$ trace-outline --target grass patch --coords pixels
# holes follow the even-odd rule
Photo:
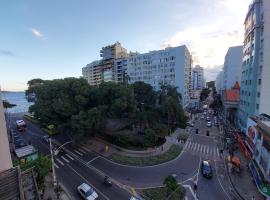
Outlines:
[[[169,150],[162,154],[154,156],[138,157],[136,157],[126,156],[115,153],[109,156],[110,157],[108,158],[117,163],[128,165],[145,166],[154,165],[166,162],[171,160],[175,158],[180,154],[182,149],[180,146],[176,145],[172,145]]]
[[[178,185],[180,186],[174,191],[171,191],[169,190],[165,187],[156,188],[148,189],[143,190],[143,194],[146,198],[144,199],[149,200],[147,199],[156,200],[162,200],[166,199],[171,200],[183,200],[185,196],[186,192],[184,187],[182,185]]]

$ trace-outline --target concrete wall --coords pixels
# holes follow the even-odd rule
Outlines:
[[[0,93],[0,172],[8,169],[12,167],[12,162],[10,152],[9,143],[7,134],[6,123],[4,114],[4,110],[2,101],[1,92]]]

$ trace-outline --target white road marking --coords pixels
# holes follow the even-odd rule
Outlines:
[[[207,146],[206,149],[206,154],[209,154],[209,146]]]
[[[203,151],[205,155],[206,153],[206,147],[208,146],[204,145],[204,150]]]
[[[200,148],[201,143],[200,145],[198,142],[198,145],[196,149],[197,152],[199,152]]]
[[[81,148],[88,152],[90,152],[92,151],[84,146],[81,146]]]
[[[76,150],[73,151],[75,152],[81,156],[82,156],[84,155],[80,152]]]
[[[54,167],[57,168],[59,168],[59,166],[55,163],[54,162]]]
[[[87,166],[88,165],[95,160],[101,157],[99,156],[96,157],[87,162]]]
[[[64,166],[64,164],[60,159],[56,158],[56,159],[60,164]]]
[[[81,148],[80,148],[77,150],[83,153],[88,153],[86,151]]]
[[[218,148],[216,149],[218,157],[220,156],[220,154]]]
[[[61,156],[62,159],[68,163],[69,163],[69,159],[68,161],[64,156]]]
[[[65,155],[72,160],[73,160],[75,159],[68,154]]]
[[[188,149],[191,143],[189,140],[186,144],[185,148]]]
[[[86,178],[85,178],[73,168],[69,165],[66,165],[80,177],[89,185],[93,188],[105,198],[106,200],[110,200],[108,197],[95,187],[91,184],[90,184]]]

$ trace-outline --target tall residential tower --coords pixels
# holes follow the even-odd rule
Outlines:
[[[249,7],[249,9],[245,19],[245,25],[244,44],[243,53],[242,76],[241,81],[240,104],[240,108],[238,114],[238,122],[241,129],[245,130],[247,122],[247,118],[252,115],[258,115],[262,113],[270,114],[270,53],[270,0],[254,0],[252,4]]]

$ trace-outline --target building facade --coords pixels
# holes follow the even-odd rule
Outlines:
[[[174,47],[170,47],[163,50],[151,51],[147,53],[130,55],[128,59],[127,66],[127,74],[129,78],[129,82],[133,83],[137,81],[142,81],[151,85],[155,90],[159,90],[162,85],[169,85],[176,86],[181,94],[182,98],[183,107],[188,106],[192,88],[191,75],[192,62],[192,57],[189,51],[185,45],[184,46]]]
[[[103,82],[107,82],[112,81],[117,83],[123,81],[124,71],[122,68],[120,70],[121,65],[117,65],[117,63],[122,62],[123,62],[123,68],[125,64],[125,58],[129,56],[128,55],[127,51],[124,47],[123,48],[119,42],[114,43],[116,44],[106,46],[101,48],[100,52],[101,60],[95,61],[89,64],[82,68],[82,74],[83,76],[88,82],[91,85],[97,86]],[[117,60],[121,60],[117,62],[116,63]]]
[[[4,114],[3,101],[2,103],[1,90],[0,92],[0,172],[11,168],[13,167],[11,157],[9,144],[7,132],[6,123]]]
[[[216,78],[215,84],[216,90],[218,94],[222,94],[222,90],[224,90],[223,83],[224,83],[223,78],[223,71],[220,71]]]
[[[205,84],[204,81],[204,68],[199,66],[200,65],[196,65],[193,69],[192,67],[192,89],[195,90],[201,90],[203,89]]]
[[[270,199],[270,185],[269,187],[270,181],[270,115],[262,114],[257,116],[255,115],[249,117],[247,121],[246,134],[246,138],[245,143],[249,151],[252,158],[250,161],[249,166],[252,175],[258,189],[267,199]]]
[[[238,125],[244,132],[246,127],[247,122],[247,118],[251,115],[257,115],[263,113],[270,114],[270,67],[270,6],[270,0],[254,0],[250,6],[247,14],[245,20],[245,31],[244,40],[241,81],[240,102],[238,116]]]
[[[242,64],[243,50],[243,46],[235,46],[229,48],[226,54],[223,69],[223,85],[224,89],[230,89],[234,86],[235,82],[241,82]]]

